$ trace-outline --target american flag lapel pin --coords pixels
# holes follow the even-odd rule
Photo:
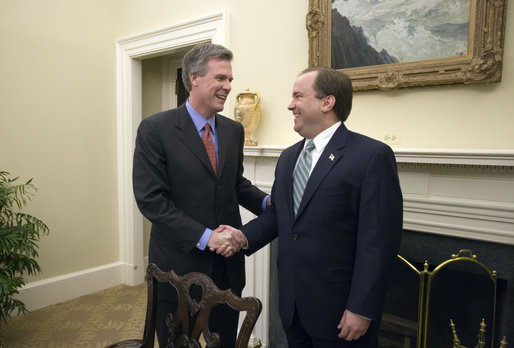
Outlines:
[[[334,161],[335,157],[333,154],[330,154],[329,159],[332,161]]]

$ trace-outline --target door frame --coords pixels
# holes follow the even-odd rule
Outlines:
[[[133,286],[143,282],[145,270],[143,251],[143,219],[133,198],[132,181],[132,164],[137,128],[142,118],[142,75],[141,60],[171,53],[175,50],[202,42],[212,42],[230,48],[229,35],[229,13],[225,11],[220,11],[215,13],[178,24],[122,38],[116,41],[117,71],[117,157],[118,179],[118,205],[119,259],[123,264],[122,279],[125,284]]]

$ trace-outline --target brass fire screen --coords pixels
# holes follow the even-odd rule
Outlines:
[[[404,272],[404,276],[396,288],[402,288],[402,295],[390,295],[393,299],[388,298],[390,307],[406,307],[405,303],[411,295],[410,316],[398,316],[385,313],[382,320],[381,329],[395,327],[404,337],[403,347],[429,348],[440,347],[464,348],[467,346],[481,348],[489,347],[494,348],[497,292],[497,272],[490,270],[472,254],[471,250],[461,250],[435,267],[429,265],[427,261],[420,267],[415,265],[399,255],[397,268]],[[507,348],[507,342],[504,337],[499,344],[499,348]],[[417,290],[417,300],[413,297]],[[393,281],[399,282],[397,278]],[[388,305],[386,302],[386,313]]]

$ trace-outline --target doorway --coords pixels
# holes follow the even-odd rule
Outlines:
[[[118,174],[118,201],[119,261],[121,265],[123,283],[130,285],[137,285],[143,282],[145,270],[144,252],[143,218],[138,209],[133,198],[132,187],[132,160],[137,128],[143,116],[142,103],[142,79],[143,61],[156,57],[177,54],[200,42],[211,42],[229,47],[229,20],[227,11],[221,11],[216,13],[179,24],[117,40],[116,44],[117,58],[117,142],[118,154],[117,158]],[[171,100],[168,108],[173,107]]]
[[[189,94],[185,88],[182,79],[182,69],[181,67],[183,55],[194,46],[189,46],[172,53],[161,56],[144,59],[141,61],[142,91],[142,119],[159,112],[175,108],[183,104],[186,100]],[[143,242],[144,268],[148,263],[148,249],[150,236],[151,224],[147,219],[143,217]]]

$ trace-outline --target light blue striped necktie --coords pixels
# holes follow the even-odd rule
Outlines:
[[[304,150],[301,154],[294,172],[293,179],[293,192],[294,212],[295,216],[296,216],[308,179],[311,166],[311,152],[315,147],[313,140],[309,140]]]

